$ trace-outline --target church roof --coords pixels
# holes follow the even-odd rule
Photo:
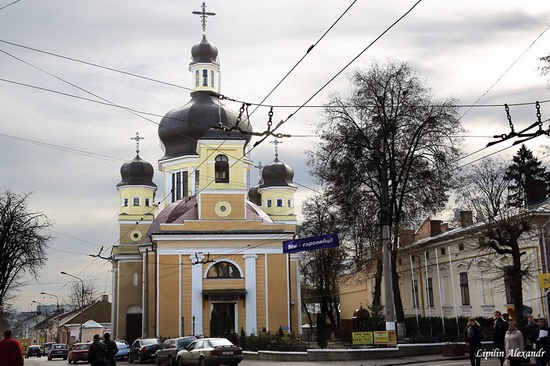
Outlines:
[[[282,162],[280,162],[277,156],[273,162],[263,167],[261,175],[261,181],[259,189],[273,187],[289,187],[296,188],[296,186],[293,182],[294,172],[292,168],[288,165]]]
[[[143,185],[152,187],[157,188],[156,184],[153,182],[154,170],[153,166],[149,163],[145,161],[140,158],[138,153],[135,158],[131,161],[125,163],[121,166],[120,171],[122,179],[117,185],[117,187],[123,186],[134,185]]]

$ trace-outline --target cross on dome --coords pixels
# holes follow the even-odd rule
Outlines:
[[[139,146],[140,140],[146,139],[144,137],[140,137],[138,132],[137,131],[135,137],[132,137],[129,139],[137,141],[136,142],[136,153],[140,154],[139,153]]]
[[[278,140],[276,136],[274,141],[271,141],[269,142],[275,145],[275,158],[278,159],[278,145],[283,143],[283,141]]]
[[[192,14],[197,15],[199,15],[201,19],[203,33],[205,33],[206,27],[207,17],[210,16],[215,16],[216,14],[212,12],[206,12],[206,7],[205,2],[203,2],[201,7],[202,9],[202,11],[193,11]]]

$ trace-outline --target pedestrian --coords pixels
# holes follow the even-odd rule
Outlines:
[[[104,336],[104,342],[106,346],[107,352],[107,361],[108,366],[116,366],[116,363],[115,356],[118,352],[118,348],[115,342],[110,339],[110,333],[105,333]]]
[[[535,357],[536,363],[537,366],[547,366],[548,359],[547,354],[548,349],[547,344],[547,340],[548,334],[550,330],[546,325],[546,320],[543,318],[539,318],[539,326],[536,334],[535,345],[535,349],[540,356]]]
[[[481,343],[482,335],[481,327],[476,321],[473,317],[470,317],[466,326],[464,334],[464,338],[469,347],[469,354],[471,366],[480,366],[481,358],[477,354],[481,347]]]
[[[516,323],[512,320],[508,325],[508,330],[505,336],[505,346],[506,358],[509,360],[510,366],[521,366],[522,360],[524,360],[523,351],[525,351],[523,335],[516,327]]]
[[[95,334],[93,338],[93,342],[90,347],[88,354],[88,360],[91,364],[91,366],[108,366],[107,359],[107,350],[106,345],[102,342],[100,342],[100,338],[99,334]]]
[[[493,342],[495,345],[495,350],[498,350],[499,352],[498,356],[501,366],[503,365],[505,358],[505,348],[504,346],[505,336],[508,329],[508,324],[502,319],[502,315],[500,311],[495,311],[494,314],[495,320],[493,330]]]
[[[21,346],[18,340],[12,338],[12,330],[7,330],[3,333],[4,337],[2,341],[0,341],[0,366],[24,366],[24,358]]]
[[[535,342],[538,325],[535,321],[532,315],[528,315],[527,320],[524,330],[525,348],[528,352],[529,351],[533,350],[533,346]],[[528,356],[526,359],[526,363],[530,363],[530,359]]]
[[[505,322],[509,324],[512,320],[511,321],[510,316],[507,312],[503,314],[502,313],[502,318]]]
[[[234,345],[238,345],[238,336],[234,329],[232,328],[229,335],[228,340],[234,344]]]

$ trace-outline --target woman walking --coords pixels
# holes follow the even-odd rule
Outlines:
[[[521,366],[521,363],[524,358],[523,353],[525,349],[524,346],[524,339],[522,334],[516,327],[516,323],[512,320],[508,325],[509,328],[505,336],[505,347],[506,357],[510,362],[510,366]]]
[[[477,323],[473,317],[468,318],[468,323],[465,329],[464,337],[469,347],[469,354],[470,358],[471,366],[480,366],[480,362],[481,358],[477,357],[477,353],[481,347],[481,342],[482,334],[480,325]]]

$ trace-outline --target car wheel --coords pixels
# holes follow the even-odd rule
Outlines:
[[[202,357],[200,357],[199,360],[199,366],[205,366],[204,358]]]
[[[171,355],[170,355],[168,360],[169,360],[168,364],[170,365],[168,366],[177,366],[177,364],[175,360],[173,359]]]
[[[181,357],[178,357],[176,363],[177,361],[177,366],[185,366]]]
[[[144,362],[143,358],[140,356],[138,356],[138,362],[139,364],[143,364]]]
[[[161,365],[161,363],[158,357],[156,357],[155,360],[155,364],[157,365]]]

